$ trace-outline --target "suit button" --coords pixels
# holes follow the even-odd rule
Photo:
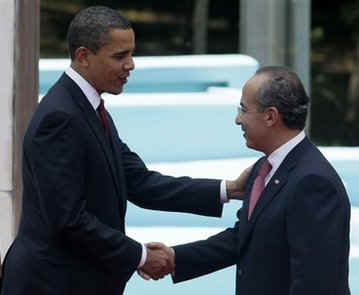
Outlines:
[[[243,274],[243,269],[241,268],[239,268],[238,267],[237,272],[238,277],[241,277]]]

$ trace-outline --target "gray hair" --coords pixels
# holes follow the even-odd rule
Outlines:
[[[263,67],[257,70],[255,75],[265,74],[268,78],[262,83],[257,92],[256,96],[257,104],[260,110],[263,111],[267,108],[272,106],[277,108],[281,116],[284,125],[290,129],[304,129],[309,106],[310,100],[299,77],[292,71],[284,67],[274,66],[266,66],[268,67]]]
[[[112,29],[131,29],[131,24],[127,19],[116,10],[103,6],[93,6],[82,10],[76,15],[70,24],[67,32],[68,48],[71,60],[74,60],[76,48],[83,46],[95,53],[106,44],[109,31]]]

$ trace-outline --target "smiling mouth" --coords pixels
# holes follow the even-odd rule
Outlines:
[[[127,77],[124,77],[120,78],[120,81],[123,83],[121,84],[126,84],[127,82]]]

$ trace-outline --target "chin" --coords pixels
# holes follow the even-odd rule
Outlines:
[[[113,95],[117,95],[122,93],[123,89],[121,88],[122,89],[111,90],[105,91],[108,93]]]
[[[257,147],[249,142],[248,143],[248,139],[246,142],[246,146],[251,149],[255,150],[259,150]]]
[[[250,140],[249,142],[247,138],[244,138],[247,140],[245,142],[247,147],[252,148],[252,144],[251,146]]]

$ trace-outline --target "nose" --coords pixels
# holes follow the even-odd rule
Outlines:
[[[242,124],[241,121],[241,115],[239,114],[238,113],[235,119],[235,124],[237,125],[241,125]]]
[[[134,70],[135,66],[134,61],[132,56],[129,56],[128,60],[126,61],[125,66],[124,64],[126,70],[130,71]]]

